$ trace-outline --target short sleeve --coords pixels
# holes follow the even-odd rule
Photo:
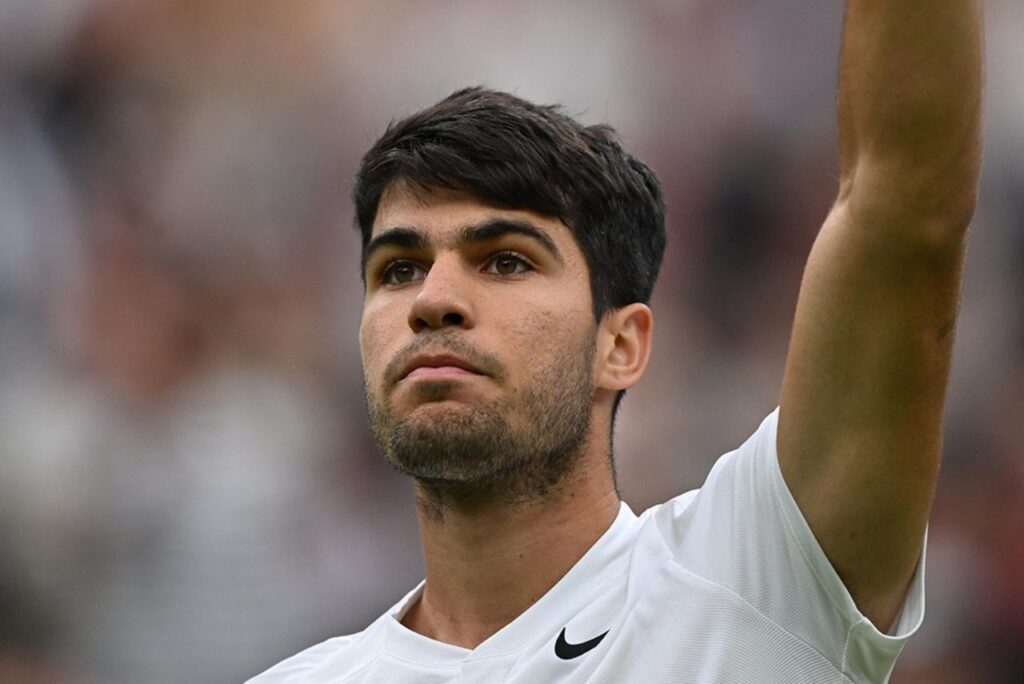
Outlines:
[[[894,628],[887,634],[881,632],[861,613],[819,545],[784,480],[777,460],[776,437],[778,414],[777,408],[740,448],[719,458],[701,489],[665,503],[655,514],[659,528],[678,564],[733,593],[787,632],[810,645],[853,681],[885,681],[906,641],[920,626],[924,612],[924,550]]]

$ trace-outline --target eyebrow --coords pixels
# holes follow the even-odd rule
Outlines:
[[[564,259],[560,251],[550,236],[545,232],[530,222],[516,219],[496,218],[478,224],[465,227],[460,233],[456,241],[459,246],[464,246],[469,244],[493,241],[507,235],[520,235],[531,239],[536,242],[550,254],[559,264],[564,265]]]
[[[372,238],[363,250],[361,258],[361,264],[360,268],[361,276],[365,283],[365,272],[367,263],[374,253],[386,247],[390,246],[412,250],[422,250],[427,248],[429,243],[424,235],[419,231],[413,228],[401,227],[395,227],[387,230]]]
[[[562,266],[566,261],[555,243],[548,234],[530,222],[518,219],[497,218],[464,227],[456,239],[456,245],[463,246],[493,241],[507,235],[520,235],[531,239],[536,242]],[[386,247],[396,247],[411,250],[425,250],[430,246],[430,242],[423,232],[415,228],[407,227],[395,227],[384,231],[371,239],[362,252],[361,263],[361,274],[364,280],[366,265],[375,252]]]

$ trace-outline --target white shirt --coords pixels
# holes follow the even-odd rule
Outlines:
[[[249,684],[371,684],[495,684],[642,683],[693,682],[814,684],[886,681],[906,640],[918,629],[924,614],[923,555],[892,634],[881,633],[859,610],[821,549],[783,480],[775,449],[777,410],[740,448],[719,458],[703,486],[636,516],[624,503],[613,525],[551,590],[511,623],[471,651],[432,640],[401,626],[400,619],[422,590],[422,584],[361,633],[328,640],[290,658],[251,680]]]

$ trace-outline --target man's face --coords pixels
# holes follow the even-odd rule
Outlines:
[[[564,479],[581,454],[587,438],[594,396],[593,365],[596,332],[586,262],[569,229],[559,220],[525,211],[495,208],[463,194],[414,192],[397,184],[382,199],[365,256],[366,292],[360,332],[360,341],[371,424],[386,456],[394,465],[428,487],[451,492],[501,494],[517,499],[537,497]]]

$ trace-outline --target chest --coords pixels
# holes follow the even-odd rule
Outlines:
[[[555,684],[708,683],[721,682],[731,684],[777,682],[818,684],[849,681],[814,648],[779,627],[735,594],[671,564],[646,579],[645,586],[630,600],[629,587],[614,587],[588,604],[564,624],[551,624],[549,632],[538,636],[535,645],[518,653],[487,658],[472,656],[448,671],[414,671],[399,661],[382,660],[351,681],[365,684],[408,682],[419,684],[536,684],[540,682]]]

